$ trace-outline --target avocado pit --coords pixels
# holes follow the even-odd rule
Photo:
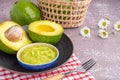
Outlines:
[[[16,42],[22,39],[23,33],[22,29],[17,25],[15,25],[11,27],[5,32],[5,36],[9,41]]]

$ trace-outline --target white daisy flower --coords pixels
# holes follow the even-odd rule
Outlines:
[[[86,25],[86,27],[84,27],[80,30],[80,34],[84,37],[90,37],[90,27],[89,29]]]
[[[104,30],[100,29],[98,33],[98,35],[102,38],[108,38],[108,32]]]
[[[114,25],[114,29],[117,31],[120,31],[120,21],[117,21]]]
[[[99,28],[103,29],[107,29],[107,27],[110,22],[110,20],[108,19],[101,19],[98,23]]]

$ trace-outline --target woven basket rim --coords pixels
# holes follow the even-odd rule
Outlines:
[[[61,24],[61,26],[62,24],[64,28],[71,28],[76,27],[82,25],[82,24],[84,21],[85,16],[87,11],[87,9],[89,5],[92,0],[79,0],[81,1],[73,0],[76,2],[68,2],[60,0],[36,0],[38,1],[39,9],[40,7],[42,14],[43,12],[43,19],[48,20],[54,21]],[[60,7],[58,6],[61,5]],[[63,7],[66,6],[68,7]],[[70,6],[72,7],[69,7]]]
[[[44,0],[46,1],[50,1],[52,3],[56,2],[59,3],[71,3],[69,4],[73,3],[71,4],[75,3],[79,3],[83,2],[90,3],[88,2],[92,0],[82,0],[76,1],[78,0],[68,2],[68,1],[56,0]],[[38,2],[40,1],[38,0],[37,0]]]
[[[80,0],[68,1],[56,0],[45,0],[43,1],[47,1],[58,2],[64,2],[68,3],[79,2],[85,2],[90,0]],[[38,1],[40,0],[36,0]]]

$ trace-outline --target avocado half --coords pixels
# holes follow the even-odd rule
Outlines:
[[[32,41],[37,42],[42,42],[46,43],[55,44],[59,41],[60,41],[61,38],[64,31],[63,27],[59,24],[51,21],[46,20],[42,20],[40,21],[36,21],[31,23],[28,27],[28,29],[29,35],[32,40]]]
[[[30,43],[31,43],[31,42],[28,37],[25,31],[22,27],[23,26],[21,26],[18,24],[12,21],[7,21],[3,22],[0,26],[0,50],[1,50],[6,53],[11,54],[16,54],[17,51],[22,47]]]

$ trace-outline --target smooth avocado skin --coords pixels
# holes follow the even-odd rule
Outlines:
[[[51,37],[53,36],[49,36],[39,35],[31,31],[29,31],[30,36],[33,42],[42,42],[46,43],[55,44],[61,39],[62,35],[63,34],[58,35]],[[37,36],[37,37],[36,38],[36,36]],[[51,39],[52,39],[52,40],[51,41]]]
[[[28,37],[25,31],[22,27],[23,26],[21,26],[18,24],[12,21],[6,21],[2,23],[1,22],[0,29],[0,50],[8,54],[16,54],[17,51],[24,46],[31,43],[31,41]],[[5,33],[7,30],[14,26],[14,25],[19,26],[21,29],[23,33],[22,38],[21,40],[14,42],[11,41],[6,38]]]
[[[55,44],[59,41],[60,41],[61,38],[63,34],[64,30],[62,26],[61,25],[51,21],[46,20],[42,20],[40,21],[36,21],[32,23],[28,26],[28,32],[30,37],[32,41],[37,42],[42,42],[46,43]]]
[[[0,50],[6,53],[11,54],[16,54],[16,51],[13,50],[9,48],[0,40]]]
[[[19,1],[15,3],[12,7],[10,11],[10,16],[12,20],[18,23],[23,26],[24,25],[29,25],[31,22],[35,21],[40,20],[40,16],[41,17],[39,8],[33,3],[29,1],[19,0]]]

